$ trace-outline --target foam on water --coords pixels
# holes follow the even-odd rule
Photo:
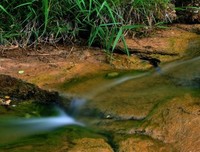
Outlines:
[[[78,125],[83,126],[83,124],[77,121],[73,118],[67,115],[63,110],[59,109],[58,108],[59,114],[60,115],[51,117],[38,118],[20,119],[13,122],[11,122],[15,124],[16,125],[26,126],[28,127],[27,129],[31,131],[37,130],[38,131],[46,131],[54,129],[58,127],[69,125]]]

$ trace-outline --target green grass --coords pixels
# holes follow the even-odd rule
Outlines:
[[[37,45],[39,43],[48,43],[52,44],[57,43],[75,43],[80,42],[91,46],[96,44],[112,53],[118,42],[123,42],[126,54],[129,54],[125,39],[125,34],[133,30],[137,30],[146,27],[152,28],[153,25],[164,22],[165,20],[165,11],[170,1],[171,0],[151,0],[147,1],[143,0],[135,0],[131,2],[127,0],[75,0],[77,1],[71,0],[21,0],[20,2],[16,0],[10,1],[4,0],[0,4],[0,44],[17,44],[22,47],[33,45]]]

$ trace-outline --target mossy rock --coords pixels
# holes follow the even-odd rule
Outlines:
[[[119,76],[120,74],[117,72],[111,72],[107,74],[106,77],[107,78],[115,78]]]

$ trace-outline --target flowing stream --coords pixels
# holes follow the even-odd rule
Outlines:
[[[145,85],[143,89],[149,89],[148,85],[152,86],[151,90],[149,91],[156,91],[158,95],[160,94],[158,88],[164,84],[167,86],[163,86],[166,90],[170,90],[168,86],[173,88],[175,86],[182,86],[182,88],[192,88],[190,89],[200,88],[200,58],[198,55],[197,57],[190,59],[177,61],[170,63],[161,66],[159,71],[155,69],[151,70],[152,71],[144,72],[139,74],[131,75],[129,74],[118,78],[112,79],[109,82],[105,83],[107,84],[99,82],[101,83],[95,85],[95,88],[91,89],[91,91],[82,93],[81,96],[77,94],[78,95],[73,95],[73,98],[70,106],[72,110],[76,111],[76,112],[87,103],[87,101],[93,100],[92,101],[92,102],[97,99],[102,98],[104,99],[100,99],[101,103],[106,97],[109,101],[110,96],[114,96],[111,94],[114,92],[116,97],[119,97],[123,95],[123,88],[127,89],[126,88],[128,84],[129,88],[132,83],[133,87],[132,85],[132,91],[126,91],[128,93],[130,92],[130,95],[126,96],[130,96],[135,93],[134,92],[134,85],[136,86],[139,84],[141,86]],[[144,92],[145,94],[144,90],[140,90],[137,86],[135,92]],[[151,92],[147,92],[147,99],[149,95],[150,97]],[[140,94],[140,96],[144,96],[144,94]],[[167,80],[167,84],[165,83]],[[116,91],[112,91],[112,90],[112,89]],[[103,97],[100,96],[103,95]],[[111,93],[106,93],[109,92]]]
[[[191,89],[197,89],[199,92],[200,84],[200,56],[190,59],[177,61],[160,66],[161,69],[158,73],[155,69],[150,71],[132,75],[128,74],[118,78],[112,79],[103,84],[103,83],[96,82],[95,88],[91,89],[91,91],[75,95],[72,100],[70,105],[71,113],[79,111],[83,107],[88,106],[92,108],[96,106],[102,111],[104,109],[106,117],[115,117],[118,119],[127,119],[132,118],[136,119],[141,120],[147,117],[152,111],[153,107],[155,107],[155,102],[157,106],[158,101],[163,100],[164,96],[172,97],[169,95],[173,94],[172,96],[179,94],[179,91],[175,92],[177,85],[180,91]],[[63,111],[57,107],[57,115],[55,116],[44,117],[20,118],[15,119],[11,118],[10,120],[4,119],[1,120],[0,125],[1,136],[0,137],[0,145],[20,138],[32,135],[55,130],[57,128],[70,125],[79,126],[83,127],[83,128],[87,127],[87,122],[83,123],[68,115]],[[140,107],[139,104],[142,104],[146,106]],[[125,111],[122,111],[122,105],[125,109]],[[134,101],[134,103],[130,103],[129,100]],[[120,103],[115,104],[118,99]],[[81,114],[78,116],[81,117]],[[133,107],[137,107],[134,109]]]
[[[20,138],[36,134],[41,133],[48,132],[60,127],[65,126],[71,125],[75,125],[84,126],[84,124],[75,120],[75,119],[66,114],[63,110],[57,107],[56,108],[57,115],[55,116],[48,117],[30,118],[10,118],[4,119],[0,121],[0,134],[1,132],[0,140],[0,144],[4,143],[5,142],[9,142],[17,139]]]

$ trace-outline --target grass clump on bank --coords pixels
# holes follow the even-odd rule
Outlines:
[[[125,50],[128,55],[128,51],[126,47],[125,34],[128,32],[139,28],[150,27],[158,23],[169,21],[170,17],[166,18],[167,11],[169,7],[170,0],[151,0],[147,1],[143,0],[135,0],[131,2],[124,0],[112,0],[108,1],[104,0],[76,0],[78,1],[70,0],[21,0],[20,2],[15,0],[12,1],[4,0],[0,4],[0,43],[3,44],[17,44],[16,43],[22,47],[40,43],[58,43],[56,42],[69,43],[86,42],[90,46],[95,44],[104,48],[107,50],[113,51],[119,41],[122,41],[126,49]]]

